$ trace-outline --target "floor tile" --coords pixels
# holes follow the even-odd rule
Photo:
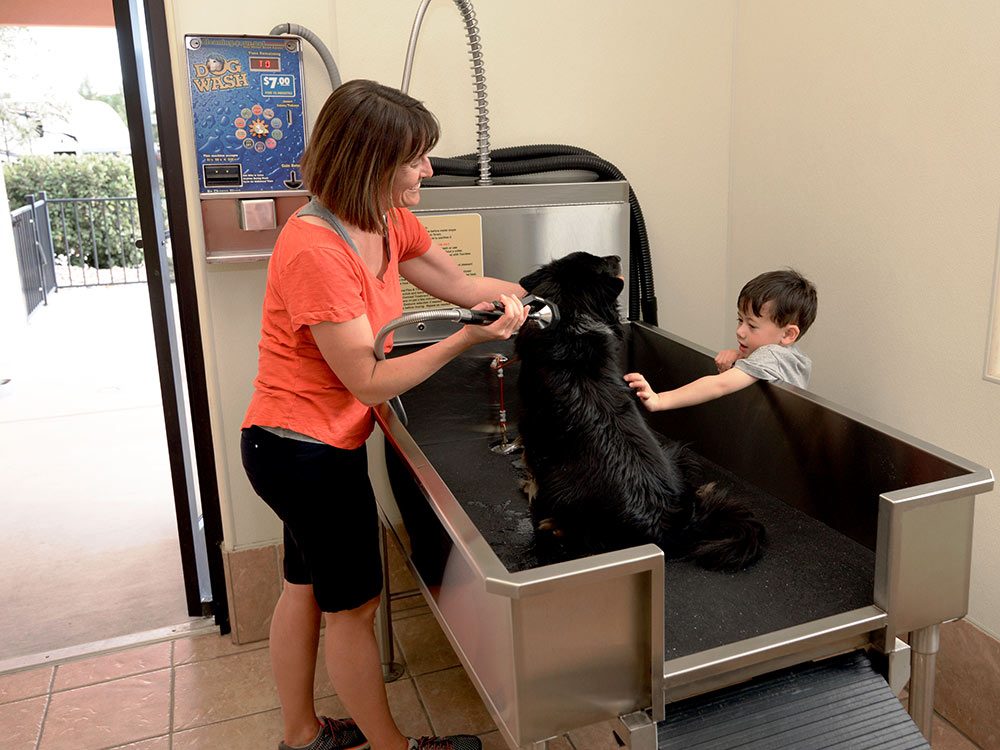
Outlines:
[[[233,718],[228,720],[178,732],[173,735],[172,750],[218,750],[222,749],[259,750],[274,750],[283,736],[283,725],[279,709],[261,713]]]
[[[461,667],[449,669],[418,676],[413,678],[432,725],[434,734],[441,735],[464,733],[480,734],[497,728],[469,679]]]
[[[574,730],[568,733],[569,740],[576,750],[620,750],[610,723],[603,722]]]
[[[254,650],[266,649],[268,645],[267,641],[258,642],[241,645],[234,644],[230,635],[217,635],[213,634],[181,639],[174,642],[173,661],[174,665],[186,664]]]
[[[240,748],[240,750],[273,749],[283,737],[283,725],[279,708],[266,712],[240,717],[179,732],[173,736],[173,750],[218,750],[222,748]],[[344,717],[345,713],[342,703],[335,697],[329,697],[315,703],[318,716]]]
[[[980,746],[970,739],[938,713],[935,712],[932,723],[932,747],[936,750],[980,750]],[[900,701],[905,709],[908,709],[908,691],[904,691],[900,697]]]
[[[977,741],[985,747],[1000,747],[1000,687],[1000,641],[965,619],[942,625],[940,632],[940,649],[936,659],[935,682],[935,706],[938,713],[961,727],[970,739]]]
[[[410,674],[417,675],[458,666],[460,662],[440,626],[432,614],[418,616],[393,622],[393,630],[400,646]]]
[[[167,668],[171,666],[171,642],[163,642],[152,645],[61,664],[56,667],[53,692],[75,688],[124,677]]]
[[[44,696],[0,705],[0,735],[4,742],[4,750],[34,750],[37,743],[48,698]]]
[[[54,667],[49,666],[6,675],[0,677],[0,704],[24,700],[28,698],[47,694],[52,678]]]
[[[418,594],[402,597],[391,602],[391,616],[393,621],[398,619],[431,612],[421,594],[417,593]]]
[[[494,732],[489,732],[479,735],[479,739],[483,744],[483,750],[511,750],[499,729]],[[549,741],[549,747],[545,750],[574,750],[565,737],[560,737]]]
[[[106,748],[160,736],[169,732],[171,676],[169,669],[158,671],[52,694],[38,750],[79,750],[83,748]]]
[[[175,667],[174,710],[174,727],[176,731],[224,721],[246,715],[264,712],[278,707],[277,691],[273,680],[268,650],[260,649]]]
[[[418,693],[415,685],[411,679],[401,679],[385,685],[391,714],[400,731],[408,737],[417,737],[432,734],[432,727]]]
[[[119,746],[110,750],[170,750],[170,735],[164,735],[160,737]]]
[[[979,746],[974,743],[940,715],[935,714],[932,729],[932,746],[934,750],[978,750]]]
[[[268,638],[272,614],[281,592],[279,582],[279,565],[273,545],[229,551],[222,554],[224,558],[232,628],[237,641],[241,643],[250,643]]]

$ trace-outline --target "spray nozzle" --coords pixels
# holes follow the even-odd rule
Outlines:
[[[540,330],[557,324],[559,320],[558,308],[555,304],[533,294],[529,294],[521,299],[522,304],[529,309],[528,320],[536,321]],[[504,309],[503,302],[493,301],[494,310],[480,310],[460,309],[460,322],[468,324],[488,325],[502,316]]]

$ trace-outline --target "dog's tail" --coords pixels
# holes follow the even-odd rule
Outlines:
[[[698,488],[696,492],[697,500],[691,522],[691,534],[694,539],[691,556],[698,565],[707,569],[731,572],[736,572],[752,565],[762,556],[766,543],[766,533],[762,524],[754,518],[750,510],[743,504],[729,497],[727,491],[718,487],[717,482],[710,482]]]

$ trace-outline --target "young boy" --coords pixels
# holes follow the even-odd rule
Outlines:
[[[784,270],[764,273],[751,280],[743,287],[738,298],[737,334],[738,350],[724,350],[714,359],[720,374],[701,378],[671,391],[654,392],[641,373],[629,373],[624,377],[648,411],[658,411],[700,404],[742,389],[759,380],[782,381],[803,388],[807,386],[812,362],[795,344],[814,321],[817,308],[817,297],[814,285],[795,270]]]

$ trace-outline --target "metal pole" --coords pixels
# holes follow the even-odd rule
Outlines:
[[[940,644],[940,626],[936,624],[910,633],[911,663],[911,674],[908,704],[908,711],[914,722],[929,742],[931,738],[934,709],[934,688],[936,657]]]
[[[383,672],[383,678],[385,682],[392,682],[400,678],[404,672],[403,665],[394,661],[394,647],[392,631],[388,560],[387,555],[387,533],[385,525],[380,516],[379,523],[379,538],[380,552],[383,563],[383,589],[375,617],[376,638],[378,642]]]
[[[423,18],[429,4],[431,0],[422,0],[421,4],[418,9],[412,28],[404,65],[404,71],[400,89],[404,94],[408,93],[415,51],[416,46]]]

